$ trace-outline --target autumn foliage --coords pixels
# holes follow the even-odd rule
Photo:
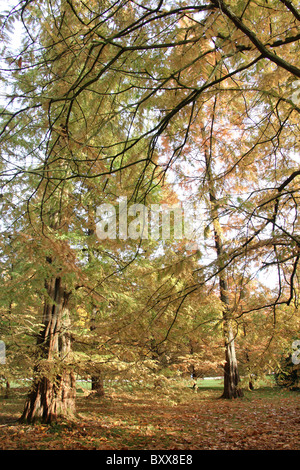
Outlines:
[[[299,154],[300,12],[296,1],[279,0],[241,1],[121,0],[113,1],[43,0],[36,2],[21,0],[1,15],[1,46],[0,77],[3,92],[0,105],[1,274],[0,311],[0,340],[6,344],[6,357],[0,370],[4,386],[26,379],[32,384],[21,414],[23,423],[52,423],[63,419],[72,420],[77,412],[76,380],[90,380],[93,394],[101,401],[108,381],[143,381],[155,388],[171,380],[223,376],[222,409],[248,414],[248,410],[232,399],[240,399],[264,377],[283,372],[282,357],[291,357],[292,342],[299,339]],[[137,237],[125,237],[121,229],[121,198],[137,208],[177,206],[187,202],[197,208],[193,237],[178,237],[174,225],[165,239],[162,235],[162,216],[156,220],[157,236],[144,237],[137,213],[131,211],[127,222],[135,224]],[[203,422],[200,394],[182,406],[184,437]],[[115,236],[98,237],[99,207],[112,207],[117,217]],[[247,424],[244,438],[237,435],[234,422],[225,422],[235,442],[234,446],[227,432],[224,447],[248,448],[252,430]],[[186,445],[200,447],[207,437],[200,435]],[[178,418],[174,409],[167,418],[168,422]],[[195,406],[199,418],[193,418],[190,408]],[[256,446],[267,446],[265,435]],[[109,414],[104,401],[100,412]],[[216,448],[218,438],[206,445]],[[275,405],[276,415],[285,407]],[[264,407],[258,402],[259,418]],[[93,416],[100,428],[104,422]],[[39,427],[39,432],[47,434],[47,428]],[[170,436],[169,446],[178,442]],[[214,415],[215,401],[210,412]]]

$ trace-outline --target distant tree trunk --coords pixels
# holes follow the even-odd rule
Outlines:
[[[91,377],[92,385],[92,391],[94,391],[97,395],[102,397],[105,395],[104,388],[104,384],[103,379],[100,368],[96,366]],[[97,310],[94,306],[92,309],[92,315],[90,327],[90,331],[94,331],[96,328],[96,318]]]
[[[9,380],[6,380],[6,385],[4,398],[7,399],[9,398],[10,390],[10,384]]]
[[[104,396],[105,394],[104,389],[104,385],[102,377],[100,371],[99,374],[97,376],[93,376],[91,377],[92,383],[92,390],[99,396]]]
[[[41,349],[41,359],[35,367],[35,375],[33,387],[28,397],[21,419],[22,422],[30,422],[40,421],[45,423],[49,423],[62,419],[69,419],[73,417],[75,412],[75,404],[76,386],[75,376],[72,370],[68,365],[71,349],[71,341],[69,329],[70,322],[68,305],[70,294],[65,290],[60,277],[52,280],[45,285],[48,296],[44,303],[43,325],[43,329],[38,340],[38,344]]]
[[[248,384],[248,389],[252,391],[254,390],[254,387],[253,382],[250,378]]]
[[[245,362],[247,366],[248,378],[248,390],[254,390],[255,377],[251,371],[250,360],[249,354],[247,348],[245,351]],[[246,332],[246,328],[244,324],[243,329],[244,336],[245,338],[247,334]]]
[[[100,368],[96,366],[91,377],[92,386],[92,390],[99,396],[103,397],[105,395],[103,379]],[[91,310],[92,314],[91,313],[90,332],[96,330],[96,321],[98,309],[94,304],[92,300],[91,306]],[[94,229],[95,223],[93,214],[95,213],[88,206],[89,227],[88,231],[88,235],[91,237],[94,235],[95,231]],[[88,257],[90,263],[92,260],[92,252],[89,246],[89,253]]]
[[[192,384],[192,389],[197,390],[198,386],[197,385],[197,380],[199,376],[198,372],[197,372],[195,367],[193,363],[189,368],[190,370],[193,386]],[[192,340],[190,340],[190,354],[193,355],[194,353],[194,349]]]

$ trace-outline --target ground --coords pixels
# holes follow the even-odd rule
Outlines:
[[[22,411],[27,390],[23,388],[13,388],[8,399],[0,398],[0,450],[60,450],[64,449],[109,450],[269,450],[300,450],[300,392],[279,389],[275,387],[266,387],[251,391],[246,391],[244,398],[231,401],[219,399],[222,390],[217,381],[211,386],[203,380],[196,392],[186,385],[175,386],[159,389],[125,386],[107,386],[105,398],[98,398],[93,395],[87,396],[82,393],[82,389],[78,388],[77,409],[77,421],[72,423],[62,423],[50,426],[44,425],[24,425],[17,422]]]

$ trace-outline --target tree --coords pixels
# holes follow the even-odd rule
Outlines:
[[[297,208],[299,170],[294,160],[289,158],[290,150],[298,151],[297,137],[299,105],[295,96],[299,70],[297,61],[299,48],[299,15],[292,3],[276,0],[261,3],[234,1],[229,5],[224,1],[200,2],[184,5],[177,1],[170,5],[163,0],[154,4],[119,1],[96,3],[90,6],[76,1],[40,2],[38,9],[33,3],[23,0],[3,18],[3,25],[8,28],[16,16],[22,21],[27,35],[20,52],[5,52],[10,67],[2,67],[2,79],[8,78],[11,86],[2,110],[1,149],[3,186],[24,189],[27,226],[36,228],[39,233],[54,245],[47,258],[39,261],[46,284],[45,319],[51,315],[66,312],[75,290],[88,283],[78,265],[83,242],[76,237],[86,212],[87,191],[93,189],[93,204],[117,198],[120,194],[115,192],[118,177],[134,201],[144,201],[177,165],[193,166],[194,119],[205,109],[205,103],[215,96],[228,104],[228,116],[223,112],[217,126],[213,126],[211,142],[218,143],[215,168],[222,169],[210,179],[210,203],[222,205],[222,212],[236,228],[235,238],[226,233],[227,240],[215,245],[217,260],[199,271],[196,280],[176,291],[175,312],[175,321],[192,294],[219,277],[225,306],[225,274],[235,267],[257,264],[259,270],[276,267],[279,278],[278,292],[264,307],[273,308],[274,322],[279,306],[297,301],[299,249]],[[212,190],[218,183],[227,194],[221,199],[214,196]],[[171,143],[163,159],[161,153],[166,141]],[[225,125],[236,132],[228,133],[225,141]],[[80,207],[80,216],[74,214],[74,206]],[[77,250],[70,248],[75,239]],[[251,306],[253,311],[262,306]]]
[[[213,147],[210,139],[210,148],[204,147],[205,161],[205,169],[208,188],[211,217],[214,235],[215,248],[217,256],[217,263],[219,271],[219,277],[220,299],[223,305],[224,332],[225,344],[224,388],[223,397],[230,399],[243,395],[239,385],[240,380],[235,350],[234,336],[230,309],[229,292],[226,271],[224,267],[224,261],[225,255],[224,250],[223,237],[218,210],[218,200],[214,186],[214,176],[212,171]],[[208,141],[203,127],[201,130],[204,142]],[[211,134],[213,131],[213,122],[211,128]],[[213,106],[215,110],[216,100]],[[214,112],[212,118],[214,120]]]

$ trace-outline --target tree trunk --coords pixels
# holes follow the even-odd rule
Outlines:
[[[228,296],[228,286],[224,269],[219,274],[220,294],[220,298],[223,304],[223,328],[225,347],[224,385],[224,389],[221,398],[230,399],[237,398],[243,396],[243,393],[239,385],[240,380],[239,375],[235,349],[234,335],[231,323],[229,306],[230,302]],[[217,252],[219,257],[223,255],[223,247],[215,230]],[[220,264],[222,267],[222,258],[219,258]]]
[[[92,391],[93,391],[99,396],[103,397],[105,394],[104,389],[104,385],[102,377],[99,371],[99,374],[91,377],[92,383]]]
[[[40,358],[34,369],[34,382],[20,421],[27,422],[41,421],[45,423],[49,423],[64,419],[71,419],[75,412],[76,384],[75,376],[70,363],[71,355],[71,347],[69,301],[70,295],[60,275],[62,268],[59,264],[55,266],[52,257],[56,259],[55,243],[51,255],[45,259],[52,267],[50,280],[46,278],[45,285],[46,292],[42,322],[43,327],[38,339],[38,347]],[[67,183],[70,167],[69,154],[70,156],[67,117],[62,111],[53,120],[55,112],[49,110],[50,136],[48,148],[49,152],[44,162],[43,173],[43,179],[37,193],[37,201],[40,205],[41,220],[43,229],[49,228],[50,241],[53,234],[66,235],[69,229],[70,219],[69,195],[71,188]],[[67,3],[62,0],[57,20],[58,30],[53,23],[52,33],[62,35],[69,30],[67,19],[70,10],[66,7]],[[52,65],[52,77],[61,75],[61,63]],[[53,47],[52,36],[48,35],[49,47]],[[61,251],[67,247],[62,242]],[[52,186],[48,183],[60,180]]]
[[[231,399],[243,396],[243,392],[239,387],[240,378],[239,380],[238,366],[236,356],[234,338],[230,316],[230,302],[228,296],[228,286],[226,278],[226,273],[223,264],[224,251],[223,250],[223,244],[220,235],[220,225],[218,220],[214,219],[214,225],[215,243],[218,261],[218,265],[220,270],[219,274],[220,296],[223,306],[223,327],[225,347],[224,385],[224,390],[221,398]]]
[[[235,351],[234,338],[231,326],[227,324],[227,330],[225,333],[225,355],[224,378],[224,388],[223,393],[221,397],[226,399],[230,399],[237,398],[243,396],[243,392],[239,386],[240,381],[237,362],[236,355]]]
[[[92,387],[92,391],[97,394],[97,395],[102,397],[105,395],[104,388],[103,378],[101,372],[100,366],[95,364],[94,369],[91,377]],[[91,332],[95,330],[96,328],[96,320],[97,310],[95,306],[93,304],[92,309],[92,315],[91,319],[90,330]],[[96,343],[95,346],[96,348]]]
[[[75,405],[75,376],[70,372],[62,372],[61,375],[56,374],[54,381],[49,379],[44,375],[38,378],[35,383],[26,403],[23,414],[21,418],[21,422],[32,423],[38,421],[49,424],[61,420],[69,420],[74,417]]]
[[[91,378],[92,387],[91,388],[94,393],[101,397],[105,395],[103,378],[101,372],[100,366],[95,364],[94,369]],[[94,308],[91,322],[90,331],[94,331],[96,329],[95,322],[95,317],[96,313]]]
[[[5,397],[3,398],[7,399],[9,398],[10,388],[10,383],[7,379],[6,384],[6,386]]]
[[[96,393],[96,395],[102,397],[105,395],[103,377],[102,378],[100,367],[96,366],[91,378],[92,384],[92,391]],[[92,299],[91,306],[91,314],[90,331],[92,332],[96,330],[96,321],[98,310]],[[89,227],[88,234],[91,238],[95,232],[94,228],[95,224],[93,213],[90,207],[88,207]],[[89,245],[89,253],[88,257],[90,263],[92,260],[92,252]],[[95,346],[96,348],[96,343]]]
[[[68,364],[70,359],[71,347],[71,342],[69,330],[70,320],[69,315],[68,304],[70,294],[65,290],[60,277],[52,280],[45,285],[48,295],[44,305],[43,324],[43,329],[38,340],[38,345],[41,351],[41,359],[35,367],[35,375],[33,387],[28,397],[21,419],[22,422],[30,422],[40,421],[45,423],[49,423],[63,419],[69,419],[73,417],[75,412],[76,380],[72,369]]]
[[[212,156],[212,140],[210,136],[210,149],[205,148],[206,178],[207,176],[210,205],[210,211],[213,227],[215,248],[217,256],[218,273],[219,281],[220,299],[223,305],[223,327],[225,347],[224,385],[224,389],[221,398],[231,399],[243,396],[243,391],[238,387],[240,382],[237,362],[235,350],[234,336],[230,318],[230,301],[228,295],[228,286],[226,272],[224,265],[224,260],[225,254],[219,215],[218,210],[218,202],[216,194],[213,175],[211,166]],[[204,142],[207,142],[205,128],[201,129]],[[213,125],[214,114],[213,113],[212,124]],[[215,105],[213,112],[215,112]]]
[[[248,390],[254,390],[255,378],[251,370],[250,359],[249,354],[247,348],[245,351],[245,361],[247,365],[247,371],[249,379],[248,380]],[[246,331],[245,324],[243,327],[244,337],[246,337]]]
[[[243,396],[243,393],[239,386],[240,381],[235,349],[234,336],[229,313],[229,301],[227,293],[228,291],[228,286],[225,277],[225,272],[221,271],[219,275],[220,291],[220,297],[223,304],[223,327],[225,347],[224,383],[224,389],[221,398],[231,399]]]

